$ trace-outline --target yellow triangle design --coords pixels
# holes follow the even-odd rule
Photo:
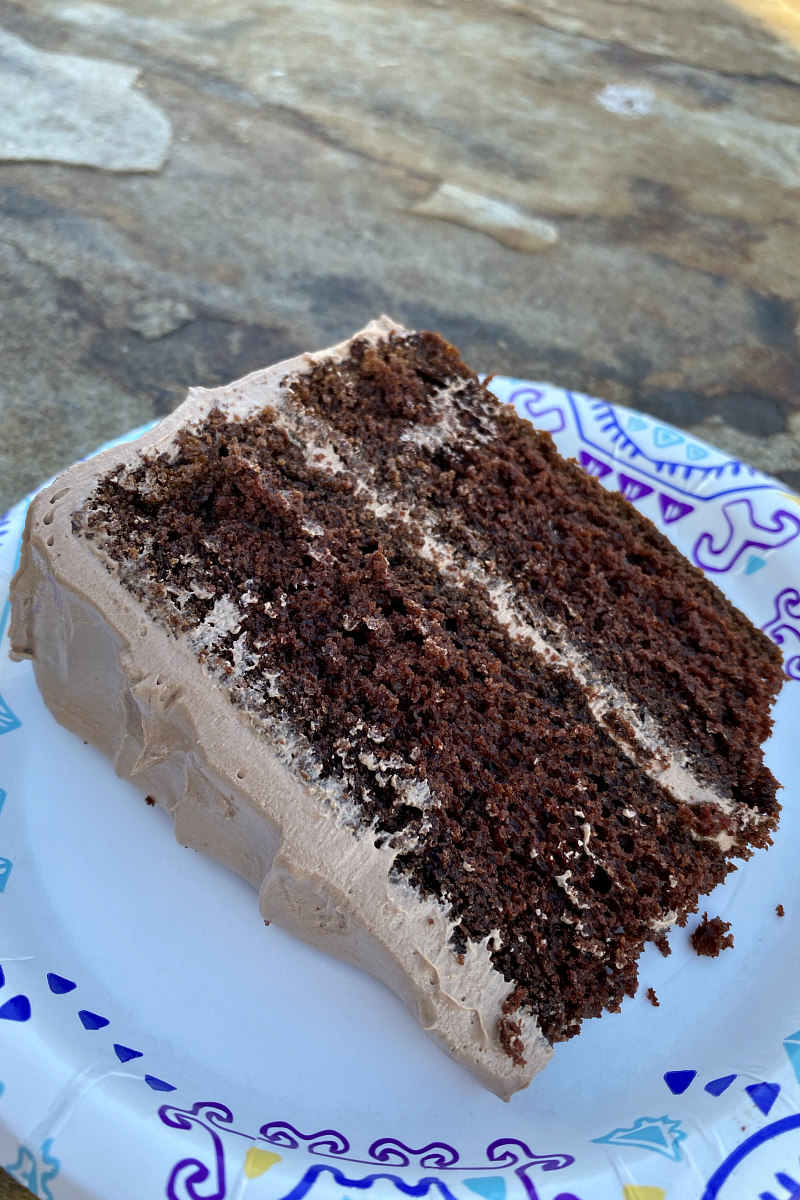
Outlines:
[[[624,1190],[623,1194],[624,1200],[666,1200],[666,1193],[662,1188],[651,1186],[630,1184],[624,1186]]]
[[[262,1175],[282,1159],[279,1154],[256,1147],[250,1147],[244,1160],[244,1174],[249,1179],[253,1179]]]

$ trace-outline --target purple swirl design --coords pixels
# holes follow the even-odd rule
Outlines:
[[[219,1139],[215,1138],[215,1168],[211,1171],[201,1160],[189,1158],[179,1161],[174,1168],[168,1181],[167,1192],[168,1200],[223,1200],[226,1195],[226,1185],[224,1165],[224,1154]],[[199,1190],[210,1179],[210,1190]]]
[[[413,1158],[419,1161],[419,1165],[424,1169],[445,1169],[455,1166],[459,1160],[459,1155],[454,1148],[443,1142],[431,1143],[415,1151],[398,1140],[390,1138],[384,1138],[372,1143],[368,1151],[371,1160],[378,1162],[402,1166],[408,1166]]]
[[[779,646],[783,646],[787,636],[792,637],[800,644],[800,592],[795,588],[788,587],[780,591],[774,600],[775,614],[771,620],[762,626],[762,630]],[[791,679],[800,680],[800,653],[785,660],[784,670]]]
[[[194,1125],[203,1125],[210,1124],[228,1131],[238,1132],[232,1129],[233,1114],[229,1108],[220,1102],[198,1102],[190,1109],[180,1109],[174,1106],[163,1105],[159,1112],[159,1117],[164,1124],[170,1127],[183,1130],[188,1130]]]
[[[563,408],[547,400],[545,391],[530,385],[525,385],[512,391],[507,401],[516,406],[520,414],[527,417],[540,429],[554,435],[563,431],[566,426],[566,420]]]
[[[800,519],[784,509],[775,510],[765,524],[756,518],[752,500],[743,496],[723,504],[722,511],[727,527],[727,535],[721,545],[715,545],[714,535],[710,532],[703,533],[695,544],[693,553],[696,564],[707,572],[720,573],[730,571],[748,549],[773,550],[786,545],[800,535]]]
[[[504,1167],[511,1166],[522,1161],[526,1167],[536,1165],[545,1171],[558,1170],[572,1164],[574,1159],[571,1155],[563,1154],[537,1155],[530,1149],[528,1145],[520,1140],[507,1138],[494,1140],[487,1149],[486,1156],[491,1163]]]
[[[537,1200],[538,1194],[533,1182],[527,1172],[534,1166],[544,1171],[560,1170],[574,1163],[574,1157],[567,1154],[537,1155],[523,1142],[517,1139],[497,1139],[488,1146],[486,1153],[487,1159],[498,1166],[507,1167],[519,1164],[514,1172],[520,1181],[525,1191],[527,1200]]]
[[[233,1114],[224,1104],[210,1102],[198,1102],[189,1110],[183,1110],[170,1106],[163,1106],[159,1111],[160,1120],[169,1127],[185,1131],[190,1130],[195,1126],[204,1129],[209,1135],[213,1144],[213,1164],[210,1169],[201,1159],[188,1157],[179,1161],[173,1168],[168,1181],[166,1191],[167,1200],[223,1200],[227,1193],[225,1169],[225,1157],[223,1143],[214,1127],[237,1133],[232,1127]]]
[[[348,1140],[340,1133],[332,1129],[325,1129],[309,1135],[302,1134],[293,1125],[283,1121],[276,1121],[263,1125],[259,1130],[259,1134],[270,1144],[290,1149],[297,1149],[302,1143],[309,1152],[323,1156],[344,1156],[350,1148]]]
[[[199,1158],[186,1157],[175,1164],[170,1175],[166,1191],[167,1200],[223,1200],[226,1195],[225,1153],[220,1133],[228,1133],[254,1142],[260,1140],[283,1149],[304,1151],[322,1158],[337,1158],[339,1163],[317,1162],[307,1166],[301,1178],[280,1200],[302,1200],[321,1179],[329,1192],[331,1179],[341,1188],[364,1191],[380,1180],[391,1182],[403,1196],[420,1197],[433,1190],[446,1200],[458,1200],[442,1173],[459,1173],[474,1172],[485,1174],[488,1165],[503,1171],[512,1169],[523,1187],[526,1200],[539,1200],[539,1194],[528,1172],[533,1168],[545,1171],[559,1170],[573,1163],[573,1156],[565,1154],[536,1155],[525,1142],[513,1138],[497,1139],[487,1147],[484,1163],[465,1165],[454,1147],[444,1142],[430,1142],[417,1149],[396,1138],[386,1137],[371,1142],[365,1159],[349,1153],[351,1144],[342,1133],[329,1128],[305,1135],[287,1121],[273,1121],[261,1126],[257,1138],[233,1128],[233,1114],[225,1105],[217,1103],[199,1103],[187,1110],[164,1105],[159,1113],[162,1122],[172,1128],[185,1131],[199,1125],[209,1135],[213,1148],[213,1162],[210,1168]],[[409,1177],[372,1169],[365,1175],[358,1172],[359,1167],[373,1168],[377,1165],[412,1169]],[[560,1193],[562,1200],[575,1200],[566,1193]]]

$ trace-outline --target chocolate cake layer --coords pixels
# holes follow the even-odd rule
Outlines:
[[[33,655],[47,700],[66,723],[86,734],[84,654],[63,665],[64,601],[40,602],[48,576],[69,593],[85,571],[104,598],[88,600],[122,638],[124,737],[107,723],[95,740],[172,810],[180,837],[210,850],[260,886],[262,913],[385,978],[443,1043],[501,1095],[523,1085],[547,1058],[546,1044],[574,1035],[581,1023],[634,992],[641,947],[687,913],[732,867],[729,858],[768,844],[776,822],[775,782],[763,767],[757,741],[769,728],[768,708],[780,677],[778,651],[626,504],[558,458],[550,441],[501,408],[436,334],[409,335],[383,322],[342,348],[191,399],[160,435],[61,488],[34,514],[18,587],[14,634],[17,653]],[[167,650],[164,670],[137,665],[134,626]],[[235,758],[244,730],[284,792],[252,778],[249,754]],[[700,681],[716,660],[726,673],[722,699]],[[232,747],[202,765],[203,729],[211,742]],[[203,725],[203,687],[217,716]],[[634,614],[638,623],[626,646],[622,624]],[[70,695],[81,696],[79,719],[69,707]],[[222,772],[225,784],[195,785]]]
[[[714,783],[735,799],[774,810],[775,782],[762,765],[760,747],[770,730],[769,704],[782,679],[782,664],[774,646],[621,495],[611,495],[574,463],[562,459],[549,437],[498,404],[454,350],[434,335],[422,334],[377,345],[362,340],[343,363],[321,362],[291,385],[293,397],[321,414],[374,464],[378,482],[386,481],[406,499],[434,513],[438,531],[452,544],[491,561],[542,625],[552,641],[578,648],[598,671],[623,691],[640,716],[650,714],[670,748],[680,748],[699,777]]]

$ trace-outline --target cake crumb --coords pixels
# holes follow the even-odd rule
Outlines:
[[[785,911],[783,905],[779,903],[776,907],[776,913],[779,918],[785,917]]]
[[[508,1016],[503,1016],[498,1019],[497,1026],[500,1044],[516,1066],[523,1067],[527,1064],[523,1055],[524,1043],[521,1036],[521,1026],[519,1022],[513,1020]]]
[[[645,994],[650,1003],[655,1007],[659,1007],[660,1003],[653,987],[649,987]]]
[[[667,958],[671,953],[671,947],[665,934],[661,933],[658,937],[651,939],[662,955]]]
[[[497,1023],[497,1028],[500,1044],[516,1066],[523,1067],[527,1064],[523,1055],[524,1043],[521,1034],[521,1024],[512,1018],[511,1014],[516,1013],[524,999],[524,990],[520,987],[516,987],[506,998],[501,1007],[502,1014]]]
[[[157,802],[153,796],[147,795],[145,798],[145,803],[149,806],[155,806]]]
[[[691,943],[693,948],[698,955],[713,957],[717,957],[722,950],[734,946],[734,937],[729,932],[732,923],[723,921],[719,916],[709,919],[707,911],[705,912],[700,923],[691,935]]]

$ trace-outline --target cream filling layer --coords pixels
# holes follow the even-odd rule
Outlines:
[[[414,513],[414,524],[424,530],[424,542],[415,552],[434,565],[444,580],[453,586],[478,585],[486,594],[498,623],[512,639],[526,641],[547,664],[568,672],[586,695],[588,707],[601,727],[636,765],[678,802],[691,805],[712,804],[743,828],[756,828],[769,818],[700,781],[692,770],[685,753],[668,744],[651,715],[642,716],[631,700],[609,679],[602,677],[588,659],[570,642],[565,627],[540,615],[517,593],[510,582],[490,574],[480,560],[447,542],[439,533],[434,519]],[[391,487],[376,484],[374,467],[360,460],[357,448],[316,414],[310,415],[292,400],[285,388],[273,402],[277,425],[298,445],[305,448],[307,464],[332,474],[351,473],[356,477],[357,495],[379,520],[390,520],[397,526],[411,526],[407,505]],[[735,843],[732,836],[722,832],[714,838],[725,852]],[[445,411],[446,388],[437,395],[437,411]],[[446,422],[446,439],[456,435],[454,422]],[[632,734],[628,739],[619,727],[620,717]],[[470,431],[472,437],[483,441],[486,433]],[[401,434],[401,440],[419,440],[409,435]],[[421,443],[428,445],[427,426]],[[552,640],[542,634],[545,627]]]

